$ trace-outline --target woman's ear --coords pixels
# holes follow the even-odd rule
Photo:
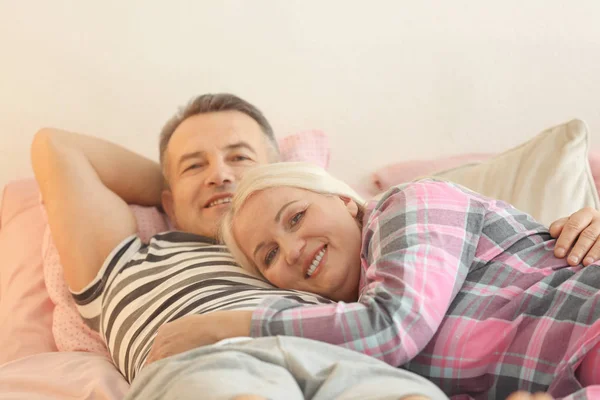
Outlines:
[[[352,199],[348,197],[342,196],[340,196],[340,198],[344,203],[348,211],[352,216],[354,218],[356,218],[358,214],[359,209],[357,203]]]

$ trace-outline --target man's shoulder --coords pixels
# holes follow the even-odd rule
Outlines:
[[[208,245],[221,246],[216,239],[204,236],[182,231],[169,231],[160,233],[154,235],[150,240],[160,241],[165,243],[184,244],[205,246]]]
[[[230,254],[226,246],[221,243],[214,238],[204,236],[182,231],[169,231],[156,234],[149,239],[140,249],[141,252],[146,252],[151,249],[158,250],[163,250],[172,249],[178,252],[192,251],[213,252],[223,253],[228,255]]]
[[[121,242],[111,253],[106,259],[105,263],[127,263],[131,261],[138,263],[145,259],[145,261],[157,261],[151,255],[161,254],[164,255],[175,252],[180,254],[186,252],[218,253],[225,256],[230,256],[228,249],[213,238],[208,237],[181,231],[168,231],[155,234],[149,237],[143,237],[138,234],[129,237]]]

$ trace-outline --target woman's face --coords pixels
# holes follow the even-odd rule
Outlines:
[[[355,202],[335,196],[327,196],[306,190],[288,187],[278,187],[264,190],[253,194],[246,202],[233,221],[233,234],[243,252],[255,265],[265,278],[279,288],[293,289],[316,293],[337,301],[356,301],[360,275],[361,231],[356,220],[358,208]]]

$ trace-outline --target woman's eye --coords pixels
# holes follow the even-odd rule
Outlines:
[[[277,254],[278,250],[278,248],[274,248],[268,252],[265,257],[265,265],[269,266],[270,265]]]
[[[305,211],[302,211],[297,213],[291,218],[290,223],[290,224],[292,227],[296,225],[297,223],[301,221],[305,213]]]
[[[250,160],[250,158],[246,156],[240,155],[232,157],[233,161],[243,161]]]

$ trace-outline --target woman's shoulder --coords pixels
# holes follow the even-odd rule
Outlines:
[[[468,194],[475,193],[462,186],[447,180],[432,178],[423,178],[416,180],[396,185],[382,192],[369,200],[369,203],[377,204],[386,202],[388,199],[393,198],[411,196],[416,196],[422,194],[426,194],[433,195],[450,192],[455,192]]]
[[[374,197],[367,202],[364,222],[376,215],[393,212],[402,209],[410,208],[414,211],[433,207],[442,209],[461,204],[467,205],[472,199],[484,201],[487,200],[481,195],[453,182],[441,179],[433,178],[424,178],[417,180],[404,183],[394,186]]]

